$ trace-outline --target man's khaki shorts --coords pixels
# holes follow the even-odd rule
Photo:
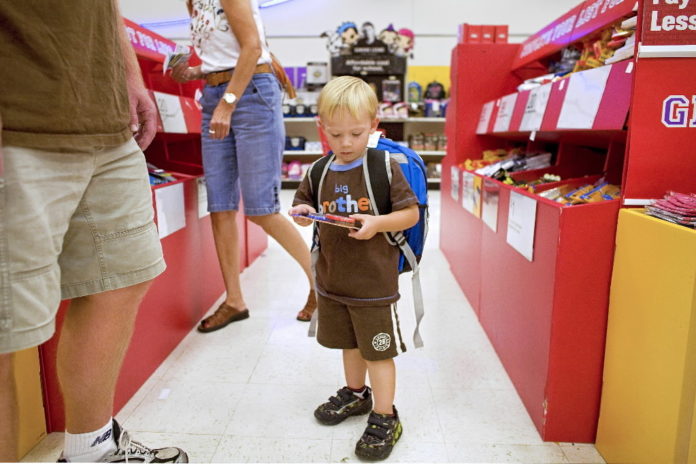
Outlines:
[[[379,306],[350,306],[318,294],[318,317],[317,340],[322,346],[337,349],[359,349],[361,355],[364,360],[375,361],[390,359],[407,350],[401,336],[395,304]]]
[[[132,138],[121,146],[79,153],[46,151],[8,146],[2,147],[0,174],[0,353],[12,352],[41,344],[53,335],[55,327],[55,316],[61,299],[74,298],[126,287],[153,279],[165,269],[161,246],[153,219],[152,198],[144,155]]]

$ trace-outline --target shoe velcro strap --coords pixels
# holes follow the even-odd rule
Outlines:
[[[365,434],[374,436],[383,440],[387,438],[389,430],[383,423],[376,423],[369,419],[368,420],[369,426],[364,431]]]
[[[329,401],[337,407],[341,407],[351,402],[352,398],[358,398],[349,390],[343,389],[338,391],[336,396],[329,397]]]

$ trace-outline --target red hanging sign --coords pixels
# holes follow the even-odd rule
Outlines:
[[[696,45],[696,0],[645,0],[644,5],[642,36],[642,43],[647,46],[684,45]]]
[[[157,61],[163,62],[164,58],[167,53],[174,52],[176,45],[174,42],[138,25],[130,20],[123,18],[127,35],[137,54],[144,57]]]
[[[572,42],[580,39],[594,32],[600,31],[614,22],[628,15],[632,12],[637,9],[637,0],[586,0],[582,7],[577,19],[571,40]]]
[[[530,37],[524,42],[520,46],[519,52],[513,64],[513,69],[519,68],[551,54],[561,50],[569,44],[578,16],[584,4],[580,4],[537,33]]]

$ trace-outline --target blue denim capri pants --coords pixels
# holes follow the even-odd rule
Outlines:
[[[243,200],[244,212],[247,216],[257,216],[277,213],[280,209],[279,195],[282,157],[285,141],[285,133],[281,105],[282,95],[280,85],[272,73],[254,74],[244,93],[238,101],[232,117],[230,134],[222,140],[212,139],[208,130],[213,113],[227,87],[227,83],[216,86],[205,85],[200,103],[202,107],[202,156],[207,189],[208,211],[215,212],[239,210],[240,192]]]

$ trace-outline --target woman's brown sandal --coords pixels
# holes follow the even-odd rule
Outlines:
[[[310,290],[307,300],[303,309],[298,312],[297,316],[297,320],[301,321],[306,322],[310,321],[313,314],[317,307],[316,294],[314,290]]]
[[[249,313],[248,309],[240,310],[224,303],[223,301],[214,313],[201,321],[197,329],[200,332],[206,333],[221,329],[233,322],[242,320],[249,317]]]

